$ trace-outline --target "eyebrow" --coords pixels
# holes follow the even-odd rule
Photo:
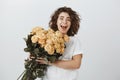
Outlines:
[[[58,16],[61,17],[65,17],[63,16]],[[70,17],[66,17],[69,18],[70,20]]]

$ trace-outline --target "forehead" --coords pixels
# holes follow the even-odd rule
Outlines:
[[[59,17],[70,17],[70,15],[66,12],[61,12],[59,15]]]

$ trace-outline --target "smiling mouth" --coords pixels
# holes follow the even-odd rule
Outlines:
[[[68,26],[63,26],[61,25],[62,30],[63,29],[66,29],[67,27]]]

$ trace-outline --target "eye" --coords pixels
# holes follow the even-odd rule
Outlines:
[[[71,21],[71,19],[69,18],[67,18],[67,21]]]
[[[58,18],[61,20],[63,20],[63,17]]]
[[[69,17],[65,20],[71,22],[71,19]]]

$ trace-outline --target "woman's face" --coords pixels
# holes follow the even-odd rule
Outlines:
[[[71,25],[71,20],[69,14],[65,12],[61,12],[58,17],[57,22],[58,29],[61,33],[66,34],[67,34],[68,31]]]

